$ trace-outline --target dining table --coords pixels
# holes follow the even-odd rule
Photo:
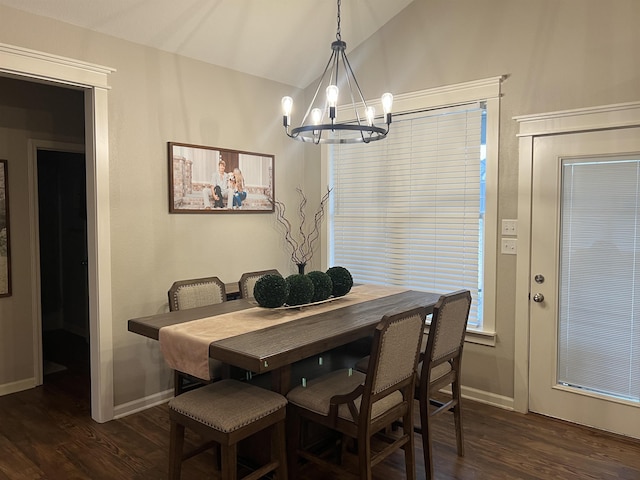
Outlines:
[[[166,363],[172,368],[207,380],[209,358],[218,360],[228,366],[234,366],[257,374],[271,372],[271,390],[284,394],[291,390],[291,365],[372,335],[383,316],[396,314],[417,307],[425,308],[428,314],[432,313],[440,294],[397,287],[367,284],[354,286],[347,295],[303,306],[272,308],[262,308],[252,299],[238,299],[207,306],[152,315],[128,320],[128,331],[159,341]]]

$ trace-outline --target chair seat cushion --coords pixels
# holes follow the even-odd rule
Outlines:
[[[275,392],[242,382],[234,380],[222,380],[201,388],[185,393],[174,398],[169,402],[169,408],[181,414],[222,432],[227,433],[234,431],[270,414],[286,406],[287,401],[285,397]]]
[[[329,415],[330,400],[333,396],[346,394],[352,391],[365,381],[366,375],[354,370],[350,376],[348,369],[342,369],[327,374],[307,382],[306,387],[302,386],[296,387],[287,394],[287,398],[290,403],[325,416]],[[402,403],[403,399],[401,392],[397,391],[376,402],[372,409],[372,418],[379,416],[395,405]],[[338,416],[348,420],[352,420],[347,404],[341,404],[338,410]],[[356,409],[360,408],[360,398],[355,401]]]
[[[430,380],[432,382],[438,379],[451,372],[451,365],[449,362],[445,362],[432,368]],[[417,380],[418,385],[421,378],[422,370],[423,365],[421,361],[418,366],[417,373],[418,373]]]

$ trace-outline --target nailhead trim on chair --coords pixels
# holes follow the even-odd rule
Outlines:
[[[282,395],[256,386],[233,380],[222,380],[210,385],[185,393],[174,398],[169,403],[169,408],[221,432],[227,433],[237,430],[286,406],[287,401]]]

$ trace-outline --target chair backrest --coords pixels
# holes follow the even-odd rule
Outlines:
[[[202,278],[178,281],[174,282],[168,292],[170,311],[182,310],[220,303],[226,301],[226,291],[224,283],[217,277]]]
[[[383,317],[376,328],[373,340],[370,360],[364,387],[360,411],[362,422],[371,418],[371,410],[376,401],[389,394],[401,389],[408,388],[402,394],[405,400],[413,398],[413,388],[415,374],[419,358],[421,341],[426,317],[426,308],[415,308],[399,314]]]
[[[434,308],[430,326],[427,344],[425,351],[423,366],[423,375],[426,369],[461,356],[470,308],[472,300],[470,291],[465,290],[442,295],[439,299]]]
[[[277,269],[270,269],[266,270],[251,272],[247,272],[242,275],[238,283],[240,294],[240,298],[250,299],[254,297],[253,292],[255,285],[259,278],[265,275],[270,274],[280,275]]]

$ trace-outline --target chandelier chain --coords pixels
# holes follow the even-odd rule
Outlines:
[[[337,0],[337,28],[336,39],[341,42],[341,24],[340,26],[341,20],[340,8],[341,6],[341,0]]]

